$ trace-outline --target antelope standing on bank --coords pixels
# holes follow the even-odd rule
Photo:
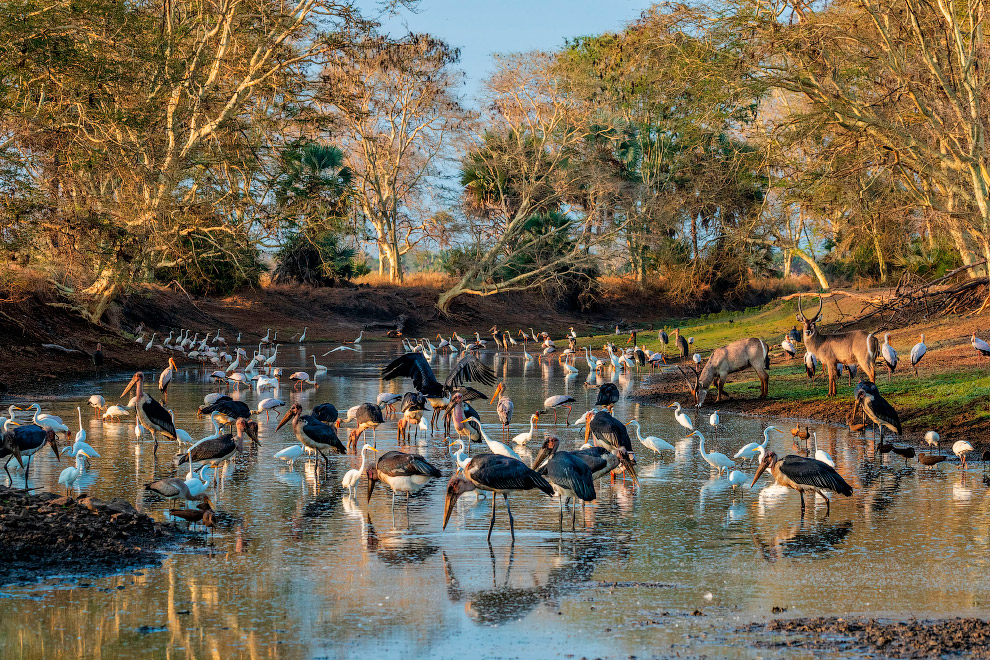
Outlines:
[[[858,364],[871,383],[875,381],[875,364],[880,344],[873,334],[862,330],[826,335],[819,332],[817,326],[822,314],[823,300],[819,297],[819,308],[811,319],[804,316],[799,296],[797,319],[803,323],[803,342],[808,350],[813,353],[827,371],[829,382],[828,396],[836,396],[836,382],[838,371],[837,362],[849,365]]]

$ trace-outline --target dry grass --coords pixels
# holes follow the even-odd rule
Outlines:
[[[401,286],[416,287],[424,287],[438,289],[446,289],[454,283],[454,279],[444,273],[434,272],[418,272],[405,274],[403,283],[397,284],[390,282],[387,277],[374,273],[370,273],[354,279],[352,282],[358,285],[403,287]]]

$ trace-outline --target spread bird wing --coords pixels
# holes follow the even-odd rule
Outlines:
[[[842,495],[851,496],[854,491],[834,468],[818,460],[794,455],[787,455],[780,464],[780,472],[798,484],[808,485],[823,489],[831,490]]]
[[[478,359],[472,355],[465,355],[456,363],[453,369],[446,379],[445,384],[450,387],[461,385],[466,382],[476,382],[490,386],[494,386],[496,382],[496,377],[494,371]]]
[[[453,393],[461,394],[462,400],[466,402],[469,401],[483,399],[488,399],[488,396],[478,390],[469,386],[461,386],[453,388]]]
[[[407,377],[412,379],[414,388],[419,391],[423,391],[433,384],[439,384],[426,358],[420,353],[409,353],[398,357],[383,368],[381,374],[383,380],[390,380],[401,377]]]

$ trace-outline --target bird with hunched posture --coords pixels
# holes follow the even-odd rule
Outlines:
[[[294,466],[294,461],[303,456],[307,449],[301,444],[299,445],[291,445],[275,453],[274,458],[287,462],[290,466]]]
[[[751,488],[763,473],[769,469],[777,484],[799,491],[801,499],[801,513],[805,512],[805,502],[804,495],[806,491],[821,495],[826,500],[827,514],[830,510],[830,500],[821,490],[830,490],[845,496],[852,496],[853,490],[838,473],[834,468],[817,460],[789,454],[779,461],[776,453],[771,451],[762,456],[759,468],[756,473],[750,486]]]
[[[171,502],[182,500],[196,501],[205,499],[207,496],[206,491],[196,494],[191,493],[188,487],[183,479],[176,477],[169,477],[145,484],[144,489],[154,493]]]
[[[135,402],[134,406],[137,418],[141,426],[150,431],[154,440],[154,451],[156,454],[159,443],[158,434],[159,433],[174,440],[178,439],[172,417],[164,407],[143,390],[144,373],[136,372],[119,398],[124,398],[133,387],[135,391]]]
[[[983,340],[977,337],[975,332],[973,332],[971,338],[971,343],[974,349],[984,356],[990,356],[990,344]]]
[[[880,428],[880,443],[882,444],[884,427],[899,434],[903,432],[897,411],[881,396],[874,383],[862,382],[857,386],[856,397],[856,406],[862,405],[865,414]],[[855,415],[855,407],[852,414]]]
[[[346,472],[341,482],[342,486],[348,490],[348,494],[352,497],[356,497],[356,487],[361,476],[364,472],[366,468],[367,456],[369,451],[375,452],[379,451],[370,445],[366,444],[362,447],[361,454],[361,461],[360,466],[356,469],[352,469]]]
[[[445,529],[458,498],[465,493],[476,490],[483,490],[502,495],[508,513],[511,537],[514,542],[514,521],[507,496],[513,491],[539,489],[549,496],[553,496],[555,492],[549,481],[517,459],[494,454],[479,454],[471,458],[463,471],[454,475],[448,483],[445,501],[442,529]],[[489,542],[494,527],[497,498],[493,498],[492,514],[487,537]]]
[[[930,446],[936,448],[940,453],[940,437],[939,433],[933,430],[931,430],[925,433],[924,439],[925,443]]]
[[[975,450],[970,442],[964,440],[960,440],[953,443],[952,450],[953,454],[960,458],[961,463],[960,465],[960,469],[965,469],[967,464],[967,454]]]
[[[790,339],[788,335],[785,335],[784,339],[781,343],[781,347],[791,360],[796,356],[796,348],[794,342]]]
[[[585,442],[591,444],[592,437],[596,444],[614,453],[624,452],[625,456],[631,464],[636,462],[635,456],[628,431],[625,425],[606,411],[592,411],[584,414]],[[633,474],[633,480],[638,483],[637,477]]]
[[[806,351],[805,358],[806,374],[810,380],[814,380],[817,370],[817,366],[818,364],[817,359],[813,353]]]
[[[927,352],[927,347],[925,343],[925,336],[922,332],[919,339],[919,342],[912,347],[910,355],[911,364],[916,376],[918,375],[918,365]]]
[[[422,490],[431,479],[442,476],[440,471],[423,457],[416,453],[407,453],[396,451],[389,451],[380,456],[375,466],[367,470],[368,485],[367,498],[369,502],[377,482],[382,481],[392,489],[392,507],[394,507],[396,493],[405,493],[408,503],[408,498]]]
[[[94,418],[99,416],[106,406],[105,398],[101,395],[91,395],[87,402],[93,409],[94,413]]]
[[[329,467],[329,458],[325,451],[331,451],[337,454],[346,454],[346,449],[337,436],[336,430],[334,425],[323,423],[313,416],[302,414],[302,406],[298,403],[294,403],[286,412],[276,428],[276,432],[282,428],[285,424],[291,421],[294,433],[301,444],[313,450],[324,459],[325,464]]]
[[[738,486],[743,486],[749,480],[748,475],[738,470],[734,470],[729,473],[728,478],[730,485],[734,488]]]
[[[674,446],[658,437],[654,436],[647,436],[645,439],[641,434],[640,422],[636,419],[633,419],[626,423],[626,426],[632,426],[636,431],[637,439],[643,446],[657,454],[667,450],[671,451],[675,450]]]
[[[240,417],[235,424],[236,434],[225,434],[218,437],[208,437],[194,444],[187,451],[176,453],[173,463],[177,467],[185,463],[204,463],[215,466],[232,458],[239,452],[244,450],[243,439],[245,433],[255,442],[259,444],[257,436],[257,423]]]
[[[691,435],[696,435],[699,439],[699,452],[702,457],[709,465],[717,470],[720,475],[723,472],[728,472],[729,468],[733,467],[735,463],[732,459],[720,452],[705,452],[705,438],[699,430],[694,430]]]
[[[620,392],[617,386],[611,382],[606,382],[600,386],[594,406],[606,408],[610,414],[613,412],[614,405],[620,400]]]
[[[301,390],[303,385],[306,384],[314,386],[315,388],[319,388],[319,383],[311,378],[307,372],[303,371],[298,371],[293,373],[289,376],[289,380],[293,382],[293,389]]]
[[[770,438],[769,433],[772,429],[783,435],[783,431],[773,425],[769,425],[763,430],[764,438],[764,442],[760,443],[752,442],[745,445],[736,452],[733,458],[747,460],[761,457],[761,449],[766,451]]]
[[[373,434],[373,445],[377,447],[376,428],[384,422],[384,418],[381,410],[378,405],[370,403],[363,403],[358,406],[355,412],[354,418],[357,423],[357,428],[350,432],[348,446],[352,446],[356,449],[357,441],[367,429],[371,429]]]
[[[586,462],[572,452],[559,451],[560,441],[558,437],[548,434],[539,452],[533,462],[532,468],[549,481],[559,499],[559,517],[561,532],[563,520],[563,509],[567,500],[587,502],[594,501],[597,496],[595,490],[593,472]],[[572,506],[572,531],[575,527],[576,506]]]
[[[238,419],[250,419],[252,414],[250,407],[245,403],[241,401],[236,401],[226,396],[221,396],[211,404],[205,405],[200,408],[200,414],[212,417],[214,413],[217,413],[216,417],[219,422],[226,425],[232,424]]]
[[[693,431],[694,429],[693,423],[690,417],[684,412],[682,410],[681,404],[677,401],[666,406],[669,408],[674,408],[674,412],[675,420],[684,428],[689,431]]]
[[[259,402],[257,410],[253,411],[256,415],[266,414],[266,420],[270,420],[270,412],[279,408],[285,405],[285,401],[275,397],[269,397],[263,399]]]
[[[537,412],[530,416],[530,426],[529,431],[518,434],[512,438],[512,442],[516,444],[524,444],[535,439],[535,436],[539,420],[539,413]]]

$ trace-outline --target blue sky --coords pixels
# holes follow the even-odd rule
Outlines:
[[[568,38],[620,29],[653,3],[645,0],[422,0],[415,13],[400,9],[397,15],[386,17],[383,22],[390,33],[397,34],[405,31],[428,32],[461,49],[461,67],[466,73],[466,97],[473,97],[478,89],[478,85],[490,72],[491,54],[501,52],[516,52],[559,47]],[[378,5],[374,0],[362,0],[361,4],[368,14],[374,14]]]

